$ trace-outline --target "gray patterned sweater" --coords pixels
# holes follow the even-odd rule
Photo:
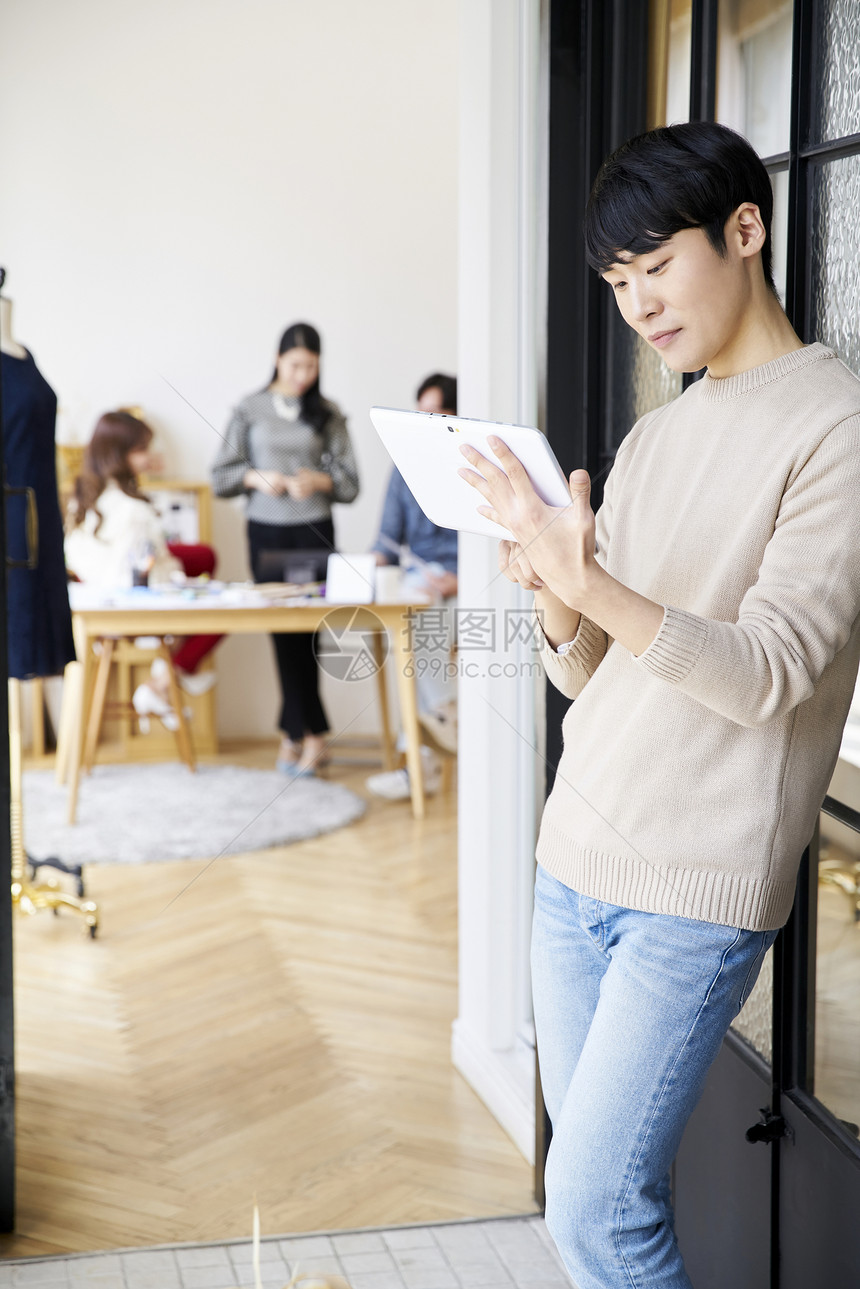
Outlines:
[[[358,472],[344,417],[337,405],[328,400],[322,400],[331,414],[321,434],[300,418],[300,400],[264,390],[247,396],[236,407],[226,429],[223,442],[212,470],[213,492],[222,497],[248,495],[247,515],[249,519],[265,524],[286,525],[310,523],[331,517],[331,502],[347,503],[354,500],[359,490]],[[268,496],[254,489],[247,489],[244,482],[245,473],[252,468],[295,474],[302,468],[323,472],[331,476],[334,486],[331,494],[318,493],[298,501],[288,496]]]

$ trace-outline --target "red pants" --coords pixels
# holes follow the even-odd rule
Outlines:
[[[196,577],[206,574],[211,575],[215,570],[217,559],[214,549],[206,544],[186,545],[178,543],[168,543],[168,549],[182,564],[187,577]],[[197,635],[185,638],[180,645],[173,650],[172,655],[174,666],[187,673],[193,673],[203,658],[211,652],[223,637],[219,635]]]

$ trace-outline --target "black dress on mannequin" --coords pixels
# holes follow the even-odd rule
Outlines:
[[[29,487],[35,490],[39,521],[38,564],[32,569],[9,567],[7,575],[8,673],[11,678],[25,679],[62,674],[66,664],[75,658],[63,547],[63,530],[57,493],[55,446],[56,396],[38,369],[31,354],[18,358],[2,353],[3,428],[8,487]],[[8,559],[27,560],[26,500],[18,495],[7,499]]]

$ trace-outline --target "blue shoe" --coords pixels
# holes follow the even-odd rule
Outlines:
[[[301,767],[297,762],[281,759],[276,760],[276,770],[290,778],[315,777],[315,771],[313,766]]]

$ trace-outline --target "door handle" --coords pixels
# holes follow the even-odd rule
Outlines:
[[[769,1144],[783,1137],[791,1138],[792,1134],[786,1122],[782,1116],[773,1114],[771,1110],[765,1108],[760,1111],[762,1117],[760,1121],[749,1128],[745,1134],[746,1142],[755,1143],[762,1142]]]
[[[27,554],[26,560],[15,560],[7,557],[7,567],[14,568],[34,569],[38,566],[39,544],[39,527],[38,508],[34,489],[28,486],[20,487],[13,487],[6,485],[5,490],[6,496],[25,496],[27,503],[26,528]]]

